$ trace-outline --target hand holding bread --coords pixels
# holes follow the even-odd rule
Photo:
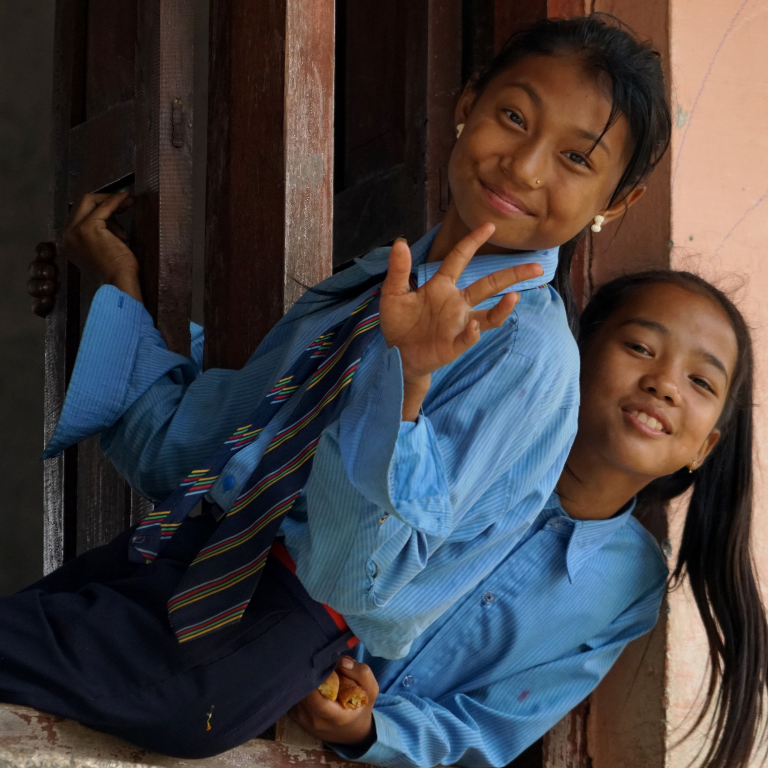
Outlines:
[[[318,691],[326,698],[332,701],[337,701],[345,709],[358,709],[367,705],[368,701],[367,693],[356,682],[345,676],[333,671],[329,677],[318,687]]]

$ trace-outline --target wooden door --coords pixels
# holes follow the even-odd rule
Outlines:
[[[56,246],[60,288],[46,331],[45,429],[48,439],[58,418],[77,349],[81,329],[96,287],[66,261],[61,238],[70,206],[87,192],[115,190],[131,184],[136,202],[131,224],[134,248],[142,264],[142,287],[146,304],[171,350],[188,352],[191,291],[192,0],[56,0],[53,136],[54,161],[52,235]],[[133,493],[102,454],[94,437],[45,463],[45,568],[47,572],[78,553],[109,540],[148,509],[148,503]]]

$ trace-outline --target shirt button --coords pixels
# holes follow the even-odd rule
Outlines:
[[[413,676],[409,674],[404,677],[402,681],[402,686],[405,687],[410,687],[414,684],[415,680]]]
[[[388,513],[384,513],[378,522],[379,524],[380,525],[384,523],[388,517],[389,516]]]
[[[494,592],[488,591],[483,594],[482,599],[483,603],[488,604],[492,602],[495,598]]]
[[[226,476],[222,482],[222,487],[224,491],[229,491],[234,487],[235,481],[232,476]]]

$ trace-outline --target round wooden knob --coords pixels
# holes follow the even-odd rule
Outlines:
[[[54,307],[56,294],[59,288],[58,277],[58,270],[55,263],[56,253],[55,244],[50,242],[40,242],[36,247],[36,256],[29,266],[29,279],[27,283],[27,292],[33,299],[31,307],[34,314],[41,317],[46,317]]]

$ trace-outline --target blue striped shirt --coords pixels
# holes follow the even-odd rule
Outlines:
[[[306,488],[281,527],[287,547],[297,564],[297,574],[312,597],[337,609],[371,652],[385,658],[405,657],[414,639],[503,560],[530,527],[555,485],[576,430],[578,397],[578,356],[558,293],[541,283],[553,279],[558,249],[520,255],[476,256],[458,281],[461,287],[497,269],[530,261],[541,262],[545,277],[514,286],[523,293],[512,315],[502,327],[483,333],[479,342],[451,364],[435,372],[418,422],[401,423],[403,385],[398,349],[388,349],[380,332],[369,344],[337,418],[324,430]],[[101,287],[92,304],[62,415],[45,455],[51,456],[88,435],[101,432],[103,450],[136,491],[160,501],[246,419],[294,359],[323,331],[347,315],[359,299],[341,300],[308,291],[266,337],[243,370],[201,370],[202,330],[194,327],[191,360],[168,351],[143,306],[111,286]],[[226,511],[239,495],[271,438],[289,418],[296,403],[287,401],[255,442],[231,458],[209,495]],[[326,291],[347,289],[387,270],[387,248],[375,251],[320,285]],[[420,286],[440,267],[426,260],[435,230],[411,248]]]
[[[414,641],[407,659],[388,660],[372,656],[367,648],[359,648],[358,659],[370,665],[381,687],[375,707],[376,741],[364,754],[350,747],[335,747],[342,756],[378,765],[399,767],[446,765],[505,766],[550,728],[594,689],[629,641],[649,631],[655,625],[669,572],[654,538],[631,516],[633,505],[608,520],[576,521],[567,516],[554,495],[510,553],[469,593],[447,611]]]

